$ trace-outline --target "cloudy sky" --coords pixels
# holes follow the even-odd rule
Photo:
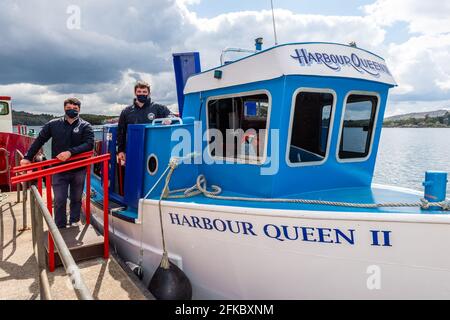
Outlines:
[[[75,0],[0,0],[0,94],[13,96],[15,110],[61,114],[63,99],[68,96],[79,96],[83,102],[83,112],[103,114],[118,114],[123,107],[131,102],[134,82],[138,79],[148,80],[152,85],[153,100],[169,105],[176,105],[176,96],[171,57],[172,52],[200,51],[203,70],[218,65],[221,50],[228,46],[253,48],[253,39],[261,35],[265,40],[265,47],[273,45],[273,34],[269,0]],[[450,1],[431,0],[274,0],[279,42],[324,41],[346,43],[354,41],[361,47],[385,57],[399,85],[391,94],[388,110],[388,115],[442,108],[450,109]]]

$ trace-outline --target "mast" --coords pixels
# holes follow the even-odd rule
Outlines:
[[[273,0],[271,0],[272,19],[273,21],[273,29],[274,33],[275,45],[277,45],[278,44],[276,28],[275,15],[274,13]]]

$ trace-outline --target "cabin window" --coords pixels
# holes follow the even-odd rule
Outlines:
[[[364,158],[368,156],[372,139],[375,118],[378,99],[376,96],[352,94],[348,98],[346,102],[343,124],[341,133],[341,137],[339,151],[339,159],[347,159]]]
[[[259,94],[212,99],[208,101],[208,137],[209,151],[212,157],[219,158],[224,158],[229,161],[240,160],[247,162],[255,162],[260,163],[263,159],[265,153],[266,141],[266,134],[269,111],[269,98],[268,94],[263,93]]]
[[[294,108],[292,118],[289,149],[289,163],[294,164],[320,162],[324,160],[327,153],[331,122],[334,103],[334,95],[328,92],[313,92],[301,91],[296,95]]]
[[[9,107],[7,103],[5,102],[0,102],[0,115],[8,115],[9,113]]]

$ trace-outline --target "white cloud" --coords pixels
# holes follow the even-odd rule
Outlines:
[[[400,21],[408,22],[410,32],[414,33],[429,34],[433,34],[450,32],[450,2],[439,0],[377,0],[372,4],[364,7],[365,13],[373,18],[379,25],[391,25],[395,22]]]
[[[400,87],[393,92],[397,99],[412,101],[418,101],[423,100],[430,101],[446,99],[450,99],[450,66],[449,62],[450,42],[450,34],[445,35],[425,35],[411,38],[406,42],[399,44],[392,44],[388,50],[389,60],[391,64],[391,70],[395,76]]]
[[[450,108],[450,65],[449,61],[450,43],[450,1],[432,0],[427,1],[419,0],[378,0],[363,8],[368,18],[381,27],[395,28],[397,22],[407,23],[410,38],[400,43],[392,43],[384,49],[384,55],[390,66],[399,86],[392,90],[390,101],[391,103],[387,110],[387,114],[395,114],[419,111],[428,111],[441,108],[446,109]]]

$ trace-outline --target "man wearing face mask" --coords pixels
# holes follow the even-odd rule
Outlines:
[[[126,138],[127,126],[130,124],[140,124],[151,123],[154,119],[161,118],[169,118],[173,116],[167,107],[153,102],[150,97],[150,85],[143,81],[138,81],[134,88],[135,98],[132,105],[127,107],[121,112],[118,125],[117,141],[118,155],[119,160],[124,163],[126,158],[125,152],[126,150]],[[161,123],[166,125],[171,124],[171,119],[167,119]]]
[[[41,148],[52,137],[52,158],[56,158],[64,162],[74,155],[93,150],[94,144],[94,134],[91,124],[79,118],[81,103],[77,98],[68,98],[64,103],[65,116],[52,120],[43,126],[38,136],[25,155],[20,164],[25,165],[30,163]],[[67,224],[66,207],[69,187],[70,185],[70,226],[78,226],[80,218],[82,194],[83,190],[86,172],[85,167],[53,175],[52,182],[54,194],[55,222],[58,228],[65,228]]]

